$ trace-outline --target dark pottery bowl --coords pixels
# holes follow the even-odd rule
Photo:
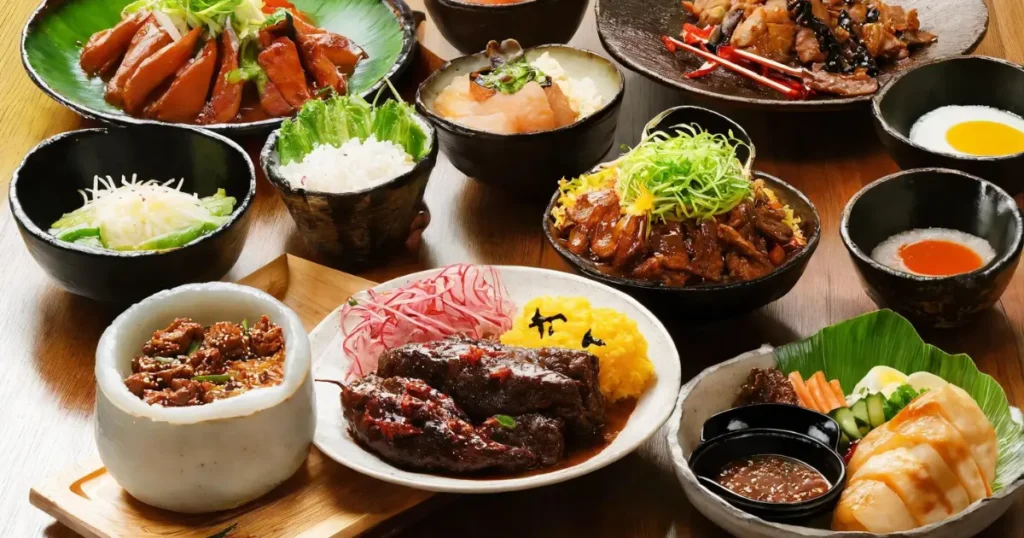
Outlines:
[[[266,176],[279,192],[307,245],[336,266],[347,269],[360,269],[382,260],[386,254],[395,249],[408,238],[412,224],[421,209],[424,193],[431,173],[436,163],[438,150],[436,134],[430,123],[417,115],[413,115],[429,138],[430,150],[411,170],[379,185],[358,191],[343,193],[320,192],[293,187],[281,174],[276,144],[280,131],[275,131],[268,139],[261,153],[260,162]]]
[[[601,160],[612,147],[624,90],[625,79],[612,62],[592,52],[563,45],[547,45],[525,50],[527,58],[531,60],[547,52],[574,78],[590,77],[605,101],[602,108],[570,125],[548,131],[522,134],[496,134],[467,127],[442,117],[433,111],[435,98],[457,76],[466,75],[490,65],[486,55],[482,52],[456,59],[444,65],[423,82],[417,91],[416,108],[437,127],[441,148],[456,168],[468,176],[527,197],[545,197],[562,177],[572,177],[587,171]]]
[[[847,97],[820,94],[801,100],[794,100],[723,68],[703,77],[689,79],[685,75],[701,66],[704,60],[693,54],[683,51],[668,53],[660,38],[664,35],[676,35],[684,22],[696,22],[695,18],[681,8],[679,0],[594,0],[598,35],[606,51],[622,65],[656,82],[687,92],[686,97],[700,99],[702,103],[783,111],[787,112],[850,109],[863,106],[871,99],[870,95]],[[974,49],[985,35],[988,23],[988,10],[984,0],[900,0],[899,6],[905,9],[918,9],[921,28],[937,35],[939,41],[912,51],[909,57],[898,62],[884,62],[877,80],[883,84],[901,71],[918,63],[945,56],[964,54]],[[812,131],[806,131],[805,136],[813,137]]]
[[[730,432],[753,428],[765,428],[789,431],[811,437],[825,444],[834,450],[838,449],[841,433],[836,421],[824,414],[795,405],[767,403],[742,406],[730,409],[717,413],[706,420],[701,431],[701,441],[704,442]]]
[[[1022,247],[1022,218],[1014,199],[993,183],[958,171],[945,169],[916,169],[893,174],[867,185],[850,199],[842,215],[840,233],[868,295],[880,307],[891,308],[916,323],[929,326],[946,327],[961,325],[997,301],[1007,286],[1018,265]],[[985,239],[995,249],[996,257],[988,265],[976,271],[947,277],[920,276],[892,269],[872,259],[870,254],[877,245],[897,233],[931,226],[963,231]]]
[[[955,105],[979,105],[997,108],[1024,117],[1024,68],[1004,60],[980,56],[963,56],[940,59],[909,70],[878,92],[871,105],[877,134],[892,157],[904,169],[931,167],[951,168],[972,174],[992,182],[1013,193],[1024,191],[1024,153],[995,157],[953,155],[936,152],[910,141],[909,134],[914,123],[923,115],[942,106]]]
[[[816,439],[789,431],[764,428],[753,428],[726,433],[702,443],[695,449],[689,460],[689,464],[701,485],[739,509],[766,520],[791,523],[806,521],[831,510],[837,502],[846,483],[846,468],[842,457],[834,450]],[[737,494],[717,483],[714,478],[729,463],[756,455],[777,455],[789,457],[805,463],[822,474],[831,486],[825,494],[809,500],[795,503],[774,503],[752,500]]]
[[[555,43],[568,43],[575,34],[581,23],[589,2],[585,0],[526,0],[513,4],[477,4],[456,0],[424,0],[425,7],[444,38],[464,55],[483,50],[489,40],[510,38],[515,39],[524,47]]]
[[[141,125],[128,127],[97,128],[63,133],[42,142],[27,154],[10,183],[10,206],[30,254],[59,284],[72,293],[107,302],[133,302],[157,291],[187,283],[218,280],[233,266],[243,247],[249,225],[248,211],[255,192],[255,170],[245,151],[225,137],[193,127],[162,125]],[[64,214],[81,207],[83,202],[78,189],[92,188],[94,175],[131,178],[136,173],[138,180],[184,178],[182,191],[208,197],[221,187],[238,202],[227,222],[218,229],[179,248],[161,251],[122,252],[89,247],[58,240],[46,231]]]
[[[113,26],[120,20],[122,9],[133,0],[43,0],[23,29],[21,43],[22,63],[31,80],[45,93],[59,103],[87,118],[122,125],[167,124],[161,121],[133,117],[106,102],[103,95],[104,84],[99,79],[88,77],[82,70],[78,62],[82,46],[94,32]],[[411,65],[414,59],[417,18],[403,0],[292,0],[299,10],[309,15],[323,28],[346,36],[364,49],[370,57],[359,64],[348,81],[349,91],[367,97],[372,96]],[[253,134],[265,134],[278,127],[284,118],[270,118],[253,121],[207,125],[203,128],[234,137]]]
[[[773,190],[782,202],[789,205],[800,220],[808,244],[803,249],[769,274],[753,280],[715,284],[704,284],[689,286],[670,286],[663,283],[610,275],[592,261],[570,251],[563,240],[557,237],[550,214],[559,199],[559,190],[554,193],[544,213],[543,228],[547,239],[564,260],[580,273],[630,294],[660,314],[679,319],[707,321],[732,317],[746,313],[773,302],[788,293],[801,277],[820,240],[820,219],[815,207],[808,198],[792,186],[772,176],[754,170],[753,176],[764,181],[765,185]],[[685,106],[667,110],[652,120],[645,129],[650,131],[665,130],[675,125],[697,123],[708,132],[725,134],[731,131],[735,138],[750,144],[750,138],[740,126],[725,116],[704,108]],[[741,147],[737,151],[740,161],[753,161],[754,146],[750,145],[750,152]]]

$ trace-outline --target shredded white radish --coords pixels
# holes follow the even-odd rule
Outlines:
[[[368,290],[365,297],[354,297],[343,308],[341,314],[341,329],[344,336],[343,351],[352,361],[347,377],[358,378],[376,370],[379,355],[390,349],[408,343],[420,343],[460,334],[475,338],[499,335],[511,328],[515,309],[496,268],[462,264],[444,267],[437,275],[414,282],[404,287],[380,293]]]

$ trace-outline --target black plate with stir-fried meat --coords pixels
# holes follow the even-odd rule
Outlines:
[[[207,404],[216,400],[236,396],[252,389],[280,384],[284,377],[285,343],[282,329],[263,316],[251,327],[245,319],[241,324],[224,321],[205,327],[188,318],[176,318],[167,328],[156,331],[142,349],[143,354],[132,360],[132,374],[125,379],[125,384],[131,392],[149,404],[168,406],[191,406]]]

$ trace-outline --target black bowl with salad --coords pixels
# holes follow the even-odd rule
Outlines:
[[[244,244],[249,224],[248,212],[255,190],[255,170],[244,149],[225,137],[189,126],[141,125],[80,130],[53,136],[30,151],[14,174],[10,184],[9,203],[22,236],[33,258],[63,287],[73,293],[106,302],[132,302],[160,290],[191,282],[218,280],[234,265]]]
[[[781,298],[797,283],[816,247],[820,236],[820,221],[814,205],[794,187],[767,174],[751,171],[755,148],[746,132],[729,118],[705,108],[685,106],[667,110],[647,124],[640,143],[628,152],[582,176],[561,182],[545,213],[543,227],[549,242],[568,263],[585,275],[617,287],[655,308],[663,307],[675,317],[705,320],[719,319],[746,313]]]
[[[357,96],[333,96],[325,100],[314,100],[305,104],[294,119],[287,120],[268,139],[261,153],[261,164],[268,179],[278,190],[307,245],[332,264],[349,269],[371,265],[404,246],[415,247],[415,239],[430,220],[422,199],[437,157],[438,149],[434,127],[400,99],[385,99],[379,93],[372,103]]]

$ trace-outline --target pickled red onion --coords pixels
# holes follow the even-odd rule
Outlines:
[[[403,287],[382,292],[367,290],[366,297],[355,297],[343,306],[341,314],[341,329],[344,336],[343,351],[352,361],[346,377],[361,377],[376,370],[378,358],[384,351],[408,343],[420,343],[460,334],[475,338],[500,335],[511,328],[515,309],[496,268],[466,264],[457,264],[443,268],[436,275],[419,280]]]

